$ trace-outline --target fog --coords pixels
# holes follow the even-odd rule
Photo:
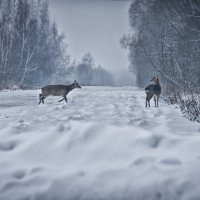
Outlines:
[[[93,57],[94,57],[96,65],[100,64],[114,74],[117,80],[117,84],[121,85],[133,84],[133,77],[128,72],[128,65],[129,65],[127,52],[120,47],[119,40],[124,33],[128,32],[129,27],[128,20],[128,9],[130,4],[130,0],[49,0],[50,6],[50,14],[53,20],[55,20],[58,25],[59,30],[65,33],[68,46],[68,51],[73,59],[80,60],[85,53],[90,52]]]

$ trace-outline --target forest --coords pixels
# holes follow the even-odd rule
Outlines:
[[[113,85],[113,78],[111,74],[101,67],[95,67],[92,56],[88,54],[89,57],[83,55],[83,60],[78,63],[74,66],[75,62],[71,62],[71,57],[67,50],[67,44],[65,36],[63,33],[59,33],[56,22],[52,21],[49,14],[49,6],[48,1],[38,0],[0,0],[0,89],[6,89],[19,88],[23,89],[38,88],[46,84],[53,84],[57,83],[64,84],[71,82],[71,79],[76,77],[81,83],[91,85]],[[78,70],[73,70],[73,72],[77,71],[76,76],[69,73],[70,69],[74,68]]]
[[[153,75],[158,75],[161,79],[163,91],[163,95],[168,97],[170,103],[176,103],[178,102],[182,110],[189,114],[192,114],[193,118],[199,120],[199,116],[200,112],[198,98],[200,91],[199,89],[200,83],[200,4],[198,0],[167,0],[136,0],[131,3],[129,10],[129,20],[131,29],[130,33],[124,35],[121,39],[121,43],[122,47],[128,49],[130,62],[130,69],[136,76],[138,85],[144,87]]]

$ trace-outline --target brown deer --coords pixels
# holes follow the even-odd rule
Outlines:
[[[153,83],[149,85],[145,88],[146,96],[146,108],[148,103],[149,108],[150,106],[150,101],[153,96],[154,96],[155,107],[158,107],[158,103],[161,92],[161,87],[160,85],[158,76],[154,77],[149,81],[153,82]]]
[[[42,102],[44,105],[44,99],[51,95],[54,96],[61,96],[64,98],[58,101],[59,102],[60,102],[64,100],[65,100],[67,104],[67,94],[71,91],[76,88],[81,88],[81,87],[76,80],[75,80],[73,84],[69,85],[51,85],[43,86],[45,87],[41,88],[42,92],[42,94],[39,94],[39,101],[38,105],[39,104]]]

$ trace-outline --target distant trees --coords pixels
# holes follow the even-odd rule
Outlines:
[[[59,34],[55,23],[51,23],[49,17],[48,5],[47,1],[37,0],[0,0],[0,88],[9,88],[16,85],[22,88],[25,87],[40,86],[46,83],[56,82],[60,79],[64,78],[67,72],[66,70],[69,65],[69,57],[66,51],[66,45],[64,42],[64,34]]]
[[[122,46],[129,49],[129,56],[131,63],[131,69],[136,73],[137,81],[140,86],[144,86],[152,75],[158,74],[161,77],[163,85],[165,85],[165,92],[192,90],[197,90],[200,85],[200,3],[196,0],[167,0],[134,0],[129,9],[129,14],[130,24],[132,31],[130,34],[124,35],[121,41]]]
[[[99,65],[97,68],[95,65],[95,63],[93,58],[90,53],[88,53],[84,55],[80,63],[77,64],[74,62],[71,67],[68,68],[68,71],[71,76],[75,79],[82,85],[101,86],[113,86],[114,84],[114,79],[112,74]]]
[[[75,78],[83,85],[113,85],[113,76],[107,71],[101,67],[96,67],[93,59],[90,54],[86,54],[78,65],[74,62],[70,63],[70,57],[67,52],[67,46],[64,40],[65,39],[64,35],[59,33],[56,23],[50,21],[48,1],[44,0],[0,0],[0,89],[13,87],[26,88],[39,87],[48,84],[54,84],[58,83],[62,84],[69,83],[71,78]]]
[[[76,70],[76,78],[80,83],[82,85],[90,85],[92,84],[92,80],[93,72],[94,61],[91,55],[89,53],[85,55],[84,55],[81,61],[76,67],[75,72]]]

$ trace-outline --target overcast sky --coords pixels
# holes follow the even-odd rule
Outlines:
[[[128,32],[129,27],[128,22],[128,9],[130,4],[130,0],[49,0],[50,4],[50,10],[51,16],[57,23],[60,31],[65,33],[68,45],[68,50],[72,57],[78,60],[80,60],[85,53],[90,52],[94,58],[96,65],[100,64],[107,69],[119,76],[122,72],[122,70],[126,70],[123,73],[128,73],[128,66],[129,64],[128,59],[127,52],[120,47],[119,40],[124,33]]]

